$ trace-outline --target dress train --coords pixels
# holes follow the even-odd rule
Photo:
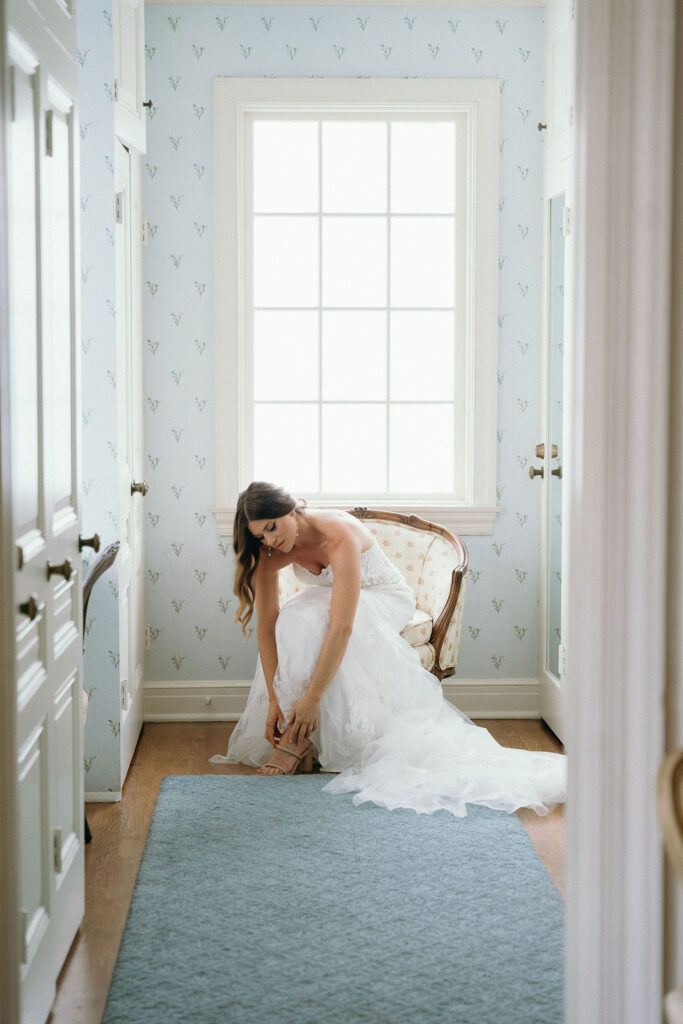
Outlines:
[[[354,792],[354,804],[370,801],[387,808],[410,808],[422,814],[444,809],[461,818],[470,803],[510,812],[527,805],[541,815],[566,798],[566,758],[559,754],[512,749],[500,746],[486,729],[479,727],[444,698],[438,680],[421,665],[418,653],[399,634],[414,613],[414,593],[376,542],[361,555],[361,590],[352,632],[342,663],[321,700],[319,723],[311,738],[317,746],[322,769],[340,773],[323,788],[333,794]],[[297,700],[306,693],[328,627],[333,578],[329,565],[318,576],[295,564],[295,573],[308,586],[283,604],[276,625],[278,665],[273,685],[286,723]],[[215,755],[211,761],[263,765],[273,751],[264,736],[269,697],[260,658],[245,709],[231,736],[226,756]]]

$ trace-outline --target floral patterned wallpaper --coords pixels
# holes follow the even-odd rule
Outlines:
[[[148,120],[145,206],[150,233],[145,262],[146,445],[151,489],[148,500],[146,617],[152,627],[152,649],[146,661],[147,680],[249,679],[256,659],[255,637],[245,642],[233,621],[230,541],[217,538],[213,515],[213,306],[214,294],[212,225],[213,79],[217,76],[482,77],[499,79],[502,105],[501,127],[498,496],[502,508],[492,537],[469,537],[471,574],[458,667],[459,678],[537,677],[539,488],[528,478],[528,467],[540,435],[542,200],[542,143],[536,126],[543,114],[543,11],[530,8],[361,7],[152,5],[146,9],[147,97],[153,101]]]
[[[151,99],[145,162],[145,215],[150,227],[145,257],[145,423],[148,478],[145,619],[151,625],[151,649],[145,656],[145,679],[164,681],[250,679],[256,662],[255,637],[245,640],[233,622],[231,542],[217,536],[213,505],[214,400],[212,174],[212,98],[214,76],[483,77],[500,79],[501,101],[498,500],[502,508],[492,537],[467,537],[471,568],[458,668],[459,679],[537,677],[539,493],[527,472],[540,432],[542,201],[542,142],[536,127],[543,114],[543,10],[532,8],[431,8],[150,5],[146,10],[147,97]],[[97,529],[105,546],[117,537],[116,473],[113,57],[110,1],[78,5],[81,158],[83,475],[84,535]],[[85,641],[85,685],[91,698],[85,737],[86,793],[119,789],[118,610],[116,566],[95,586],[88,611]]]

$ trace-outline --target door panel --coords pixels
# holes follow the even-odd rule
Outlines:
[[[70,751],[77,747],[82,713],[78,673],[73,672],[56,694],[54,704],[54,744],[57,764],[62,766],[55,780],[54,807],[55,855],[58,860],[56,868],[58,874],[57,887],[61,885],[62,877],[68,872],[72,858],[77,855],[81,832],[82,810],[78,777],[63,768],[70,764]]]
[[[541,716],[561,740],[564,732],[563,652],[562,635],[563,498],[564,339],[566,318],[565,229],[565,203],[563,193],[552,197],[547,205],[546,266],[546,350],[544,380],[545,405],[546,409],[543,445],[544,470],[542,508],[541,607],[541,641],[540,704]]]
[[[72,240],[73,162],[72,155],[72,115],[68,98],[52,82],[48,93],[51,105],[46,112],[46,146],[44,202],[44,248],[46,264],[50,271],[45,282],[46,315],[44,321],[49,342],[50,422],[49,442],[51,447],[52,503],[53,527],[63,526],[64,512],[68,521],[73,518],[75,504],[72,444],[73,377],[72,354],[73,323]]]
[[[38,851],[40,855],[27,858],[22,864],[20,879],[20,907],[23,918],[24,946],[22,961],[25,970],[29,969],[49,925],[51,904],[50,895],[49,837],[48,822],[48,769],[46,747],[46,731],[44,721],[34,729],[23,746],[18,756],[19,822],[19,839],[20,849]]]
[[[16,711],[17,821],[8,825],[18,838],[21,949],[14,950],[20,985],[20,1021],[33,1023],[46,1020],[54,995],[56,979],[84,912],[83,878],[81,564],[79,548],[79,387],[77,222],[76,97],[77,86],[75,24],[68,5],[57,0],[9,1],[6,5],[11,110],[7,180],[9,332],[8,386],[12,441],[9,491],[15,559],[14,566]],[[62,574],[50,574],[49,566],[62,566]]]
[[[119,479],[119,637],[121,705],[120,741],[121,747],[121,781],[123,785],[141,727],[142,717],[141,663],[142,525],[143,494],[131,494],[131,484],[141,479],[142,466],[141,381],[141,240],[136,228],[140,223],[140,157],[117,140],[115,154],[115,184],[117,196],[116,255],[117,293],[117,455]]]
[[[146,148],[146,133],[145,112],[143,106],[145,83],[144,44],[144,0],[114,0],[112,13],[113,23],[115,98],[115,130],[117,135],[125,144],[133,147],[140,153],[144,153]]]
[[[545,442],[550,445],[550,474],[547,484],[548,515],[547,519],[548,539],[547,597],[548,613],[547,617],[545,670],[560,679],[560,665],[562,593],[562,465],[564,456],[563,437],[564,297],[565,288],[564,196],[555,196],[550,203],[550,228],[549,323],[550,333],[548,341],[548,435]]]
[[[38,234],[36,190],[24,184],[36,181],[36,156],[39,143],[39,133],[36,114],[39,96],[35,58],[17,36],[10,36],[11,122],[9,128],[8,164],[8,188],[13,201],[8,204],[9,242],[15,268],[22,271],[9,274],[10,354],[16,388],[17,400],[12,409],[13,518],[15,534],[25,562],[44,545],[40,498],[42,490],[40,458],[39,408],[40,364],[38,346],[37,238]]]

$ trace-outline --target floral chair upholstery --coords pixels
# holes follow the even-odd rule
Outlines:
[[[400,571],[414,591],[416,599],[416,613],[401,634],[419,653],[423,666],[440,679],[455,674],[466,588],[465,583],[468,567],[468,551],[462,540],[440,526],[417,517],[357,507],[348,511],[364,522],[378,540],[388,558]],[[280,605],[306,585],[297,579],[290,565],[279,573]]]

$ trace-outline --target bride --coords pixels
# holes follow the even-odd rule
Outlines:
[[[354,803],[370,801],[390,809],[402,807],[429,814],[441,808],[464,817],[467,802],[510,812],[527,805],[541,815],[565,798],[566,758],[562,755],[505,748],[443,698],[439,681],[421,665],[419,655],[400,634],[415,610],[415,594],[361,521],[343,511],[307,509],[279,486],[255,481],[239,497],[234,521],[235,591],[240,603],[236,618],[245,632],[256,608],[259,660],[246,707],[230,738],[226,755],[210,758],[215,762],[241,762],[258,766],[261,774],[287,774],[311,768],[314,752],[323,770],[340,773],[323,788],[332,793],[355,792]],[[278,571],[291,563],[304,588],[279,608]]]

